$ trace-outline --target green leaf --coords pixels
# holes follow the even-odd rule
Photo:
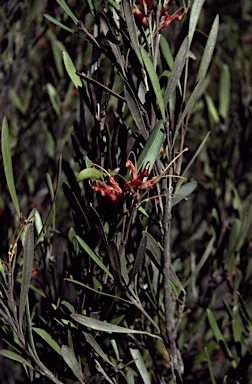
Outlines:
[[[80,182],[86,179],[103,179],[103,174],[98,170],[94,168],[87,168],[79,172],[76,178],[76,181],[79,182]]]
[[[145,363],[141,354],[139,350],[134,348],[130,348],[130,351],[133,358],[144,383],[145,384],[151,384],[150,377],[146,367]]]
[[[10,359],[18,362],[27,366],[32,369],[33,369],[32,365],[21,356],[18,354],[12,351],[8,350],[1,349],[0,351],[0,355],[1,355]]]
[[[111,333],[134,334],[143,334],[156,338],[161,339],[160,336],[148,333],[149,332],[140,331],[129,328],[122,327],[114,324],[108,323],[92,318],[83,315],[75,314],[71,314],[70,316],[76,321],[81,324],[92,329],[97,330],[104,332]]]
[[[216,384],[216,380],[215,379],[212,365],[208,351],[207,347],[204,348],[207,361],[209,371],[210,375],[211,381],[212,384]]]
[[[160,46],[162,53],[162,54],[168,65],[170,69],[171,71],[172,69],[174,64],[174,60],[170,49],[170,46],[166,38],[161,34],[160,37]]]
[[[241,226],[242,224],[240,219],[236,218],[235,218],[232,224],[228,241],[228,255],[231,256],[235,249],[238,242],[239,237],[241,230]]]
[[[10,143],[8,125],[6,117],[4,115],[2,126],[1,140],[2,148],[2,153],[4,169],[7,184],[11,197],[13,203],[18,217],[20,217],[20,210],[16,192],[14,181],[12,163],[10,147]]]
[[[171,74],[168,81],[167,87],[165,91],[164,98],[164,105],[166,105],[171,97],[176,87],[181,76],[181,74],[185,65],[187,55],[189,46],[188,43],[188,35],[184,40],[179,50],[175,59]]]
[[[79,236],[76,236],[76,238],[81,246],[94,261],[112,280],[114,280],[113,276],[111,273],[103,263],[101,260],[91,249]]]
[[[64,64],[68,74],[72,81],[75,87],[78,89],[78,87],[82,87],[82,83],[79,76],[76,73],[76,69],[70,57],[66,51],[63,51],[63,58]]]
[[[54,340],[53,339],[49,333],[44,330],[40,328],[34,327],[32,327],[32,330],[36,333],[52,348],[60,355],[62,355],[61,350],[61,349],[58,343]]]
[[[22,327],[23,317],[25,309],[26,302],[28,299],[28,293],[32,275],[33,262],[34,256],[34,233],[33,228],[34,222],[35,208],[28,218],[25,230],[24,237],[24,247],[23,264],[22,277],[20,297],[19,314],[19,322],[20,330]]]
[[[143,118],[143,115],[141,111],[138,103],[134,96],[132,96],[125,85],[124,90],[125,98],[127,102],[128,107],[133,118],[135,122],[137,127],[145,140],[147,140],[148,136],[148,132],[147,132]]]
[[[113,367],[115,366],[111,363],[111,362],[108,357],[104,352],[100,346],[94,338],[90,333],[83,332],[87,342],[91,345],[94,350],[105,362]]]
[[[220,121],[218,112],[214,104],[213,100],[209,95],[205,95],[206,102],[208,111],[209,117],[211,117],[214,123],[219,123],[219,121]]]
[[[231,87],[230,70],[229,66],[227,64],[223,64],[222,67],[220,76],[219,87],[219,99],[218,97],[219,105],[219,112],[220,116],[225,120],[226,118],[227,120],[230,103],[230,99],[231,91],[230,92]]]
[[[189,29],[189,34],[188,32],[189,40],[189,47],[190,47],[193,37],[195,31],[200,15],[201,10],[205,0],[197,0],[193,2],[190,14]]]
[[[217,15],[212,26],[203,55],[201,61],[196,81],[197,82],[204,79],[207,73],[212,57],[216,43],[218,33],[219,21],[219,15]]]
[[[161,89],[160,86],[159,80],[155,69],[151,60],[148,54],[145,49],[141,46],[140,45],[140,49],[145,67],[149,76],[154,92],[156,96],[158,105],[162,116],[163,122],[166,122],[166,118],[165,111],[164,102]]]
[[[138,171],[145,167],[148,162],[150,163],[150,171],[151,171],[157,158],[162,144],[164,139],[164,125],[162,121],[158,121],[150,135],[137,161],[137,167]]]
[[[233,314],[232,327],[234,339],[235,343],[241,343],[242,339],[242,329],[239,314],[239,308],[236,304],[233,308]]]
[[[130,0],[123,0],[122,3],[123,10],[128,31],[130,39],[130,41],[135,52],[142,66],[143,66],[143,62],[142,57],[140,53],[140,48],[138,40],[137,31],[137,27],[134,19],[132,10],[133,8],[132,4]]]
[[[47,91],[52,105],[55,111],[58,116],[60,115],[60,98],[57,91],[54,86],[50,83],[47,83],[46,88],[47,86]]]
[[[213,313],[208,307],[207,310],[207,315],[210,326],[213,332],[215,338],[221,347],[223,351],[231,361],[234,368],[236,368],[237,364],[234,360],[233,357],[232,353],[227,344],[225,339],[224,338],[223,334],[219,328]]]
[[[66,26],[51,16],[47,14],[43,14],[44,17],[53,23],[61,28],[66,30],[71,33],[74,33],[74,30]]]
[[[197,183],[196,181],[192,181],[181,186],[177,191],[177,188],[174,196],[172,200],[172,206],[174,206],[180,202],[184,197],[188,197],[196,188],[197,187]]]
[[[69,17],[73,20],[76,25],[78,21],[78,19],[77,18],[70,9],[66,2],[63,0],[56,0],[61,7],[62,7]]]
[[[139,271],[142,266],[144,257],[145,257],[147,244],[147,240],[146,236],[143,236],[140,242],[137,253],[133,268],[131,275],[131,281],[133,280],[136,275]]]
[[[82,375],[81,368],[76,358],[74,353],[68,346],[64,345],[63,345],[61,349],[62,356],[64,360],[69,367],[72,371],[75,376],[79,381],[79,382],[84,384],[84,382],[82,379]]]

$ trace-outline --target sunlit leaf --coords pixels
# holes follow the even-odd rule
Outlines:
[[[219,123],[220,120],[219,115],[217,109],[214,104],[213,100],[209,95],[205,95],[206,102],[209,116],[214,122],[215,123]]]
[[[4,169],[6,179],[8,188],[18,217],[20,217],[20,210],[15,187],[14,180],[11,155],[9,133],[7,120],[5,116],[4,115],[2,126],[1,141],[2,149],[2,153]]]
[[[162,53],[162,54],[168,65],[170,70],[172,70],[174,63],[174,59],[171,52],[169,43],[168,42],[166,38],[161,34],[160,37],[160,46]]]
[[[81,368],[76,358],[74,353],[68,346],[64,345],[61,348],[61,350],[62,356],[64,360],[80,383],[84,383],[82,379],[82,375]]]

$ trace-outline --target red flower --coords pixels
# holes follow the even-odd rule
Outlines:
[[[92,185],[92,189],[96,192],[101,192],[99,193],[103,196],[108,196],[112,202],[117,202],[119,197],[122,195],[122,190],[117,183],[115,177],[113,176],[112,175],[109,179],[109,184],[110,182],[111,186],[108,185],[99,181],[96,181],[94,185]]]
[[[32,269],[32,275],[35,276],[39,275],[41,271],[38,269]]]

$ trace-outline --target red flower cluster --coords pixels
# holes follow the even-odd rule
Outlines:
[[[183,13],[174,13],[173,15],[169,15],[168,10],[169,12],[168,0],[165,0],[162,7],[160,20],[160,24],[159,29],[162,29],[167,27],[173,20],[178,19],[176,20],[181,20],[183,16]],[[150,12],[150,9],[149,9],[153,2],[153,0],[145,0],[145,3],[141,0],[137,0],[140,5],[144,10],[143,14],[136,5],[134,5],[133,12],[140,20],[143,26],[149,26],[149,23],[148,16]]]
[[[41,272],[39,269],[32,269],[32,275],[35,276],[39,275]]]
[[[135,198],[137,198],[137,193],[139,190],[148,189],[152,188],[155,184],[156,176],[151,179],[147,181],[143,181],[145,177],[148,177],[149,173],[149,165],[147,165],[143,171],[138,175],[136,168],[130,160],[127,160],[126,164],[126,168],[131,169],[131,177],[129,181],[124,183],[123,188],[125,192],[130,191],[131,195]],[[117,202],[120,197],[122,196],[123,192],[122,188],[118,184],[116,180],[115,176],[110,176],[108,180],[109,185],[106,184],[97,180],[95,182],[92,186],[92,188],[95,192],[99,192],[103,196],[108,196],[112,202]]]

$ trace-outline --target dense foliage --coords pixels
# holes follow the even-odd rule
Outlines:
[[[252,164],[251,89],[252,47],[251,0],[241,0],[234,3],[213,0],[175,1],[89,0],[85,2],[60,0],[47,2],[26,0],[22,2],[8,1],[1,5],[0,117],[1,121],[0,244],[0,383],[52,382],[57,383],[252,383],[252,241],[251,168]]]

